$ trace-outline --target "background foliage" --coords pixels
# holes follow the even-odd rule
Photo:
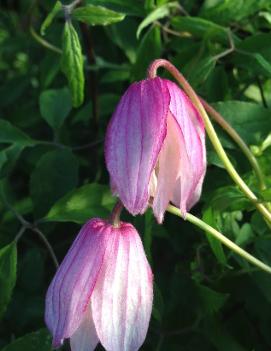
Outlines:
[[[50,351],[50,338],[43,321],[45,292],[55,271],[55,261],[48,247],[48,241],[60,262],[63,258],[82,223],[92,216],[107,216],[115,201],[110,194],[103,153],[103,140],[107,123],[120,97],[131,82],[145,77],[146,69],[153,58],[163,57],[169,59],[183,72],[200,95],[215,106],[252,148],[264,171],[267,185],[271,184],[270,166],[271,158],[270,138],[271,124],[271,0],[184,0],[179,2],[164,0],[85,0],[70,12],[63,12],[61,3],[48,0],[2,0],[0,16],[0,194],[0,348],[4,351],[31,350]],[[147,338],[142,350],[174,350],[266,351],[271,349],[271,277],[258,271],[190,224],[171,215],[166,215],[164,226],[157,226],[150,210],[143,216],[132,218],[126,212],[123,218],[134,223],[140,232],[155,275],[155,300],[152,318]],[[192,212],[219,229],[234,241],[271,266],[271,240],[270,229],[233,184],[211,147],[207,144],[209,165],[201,201]],[[271,201],[271,189],[260,192],[254,173],[236,145],[218,128],[223,144],[240,173],[260,197]]]

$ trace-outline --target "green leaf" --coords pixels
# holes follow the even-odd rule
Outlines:
[[[187,32],[191,34],[197,38],[204,39],[211,39],[216,40],[222,43],[227,44],[229,41],[227,28],[226,28],[215,23],[199,17],[183,16],[172,17],[171,23],[175,30],[182,32]]]
[[[56,15],[59,13],[62,8],[62,5],[60,1],[56,1],[55,5],[54,6],[45,19],[42,24],[41,27],[40,31],[41,35],[45,35],[45,32],[46,30],[51,24]]]
[[[217,189],[214,193],[209,201],[209,204],[215,209],[222,212],[225,211],[236,211],[241,210],[248,209],[252,206],[250,202],[245,196],[237,187],[233,186],[225,186]]]
[[[125,14],[113,11],[107,8],[101,6],[87,5],[88,6],[80,7],[76,8],[73,12],[72,15],[76,20],[81,21],[88,24],[93,26],[96,25],[104,25],[102,26],[113,24],[121,21],[125,18]]]
[[[229,298],[229,294],[220,293],[207,287],[203,285],[197,284],[197,291],[201,305],[202,309],[203,309],[204,315],[211,315],[218,312],[224,305],[228,298]]]
[[[63,35],[63,51],[61,60],[61,64],[62,70],[66,76],[68,81],[71,92],[72,98],[72,102],[74,107],[79,107],[82,103],[84,99],[84,82],[83,59],[81,45],[79,40],[78,35],[71,22],[69,21],[65,23]]]
[[[55,202],[67,193],[76,187],[78,180],[78,161],[71,151],[66,149],[60,150],[51,151],[43,155],[40,159],[31,175],[30,182],[30,191],[34,207],[34,211],[37,217],[45,215]]]
[[[229,101],[225,102],[221,102],[214,104],[214,108],[218,110],[221,114],[231,125],[240,135],[248,145],[260,143],[268,134],[270,131],[270,110],[263,107],[258,104],[240,101]]]
[[[24,148],[25,147],[19,144],[13,144],[8,147],[0,151],[0,178],[5,177],[11,170],[14,166],[16,162]]]
[[[41,329],[37,331],[29,334],[27,334],[13,341],[8,345],[4,347],[1,351],[50,351],[52,350],[51,345],[51,338],[49,332],[45,329]]]
[[[48,123],[55,130],[59,129],[70,112],[72,108],[71,98],[69,90],[66,88],[61,89],[47,90],[42,92],[40,96],[39,102],[40,106],[40,111],[42,116]]]
[[[111,194],[107,186],[102,185],[94,183],[92,183],[83,186],[69,193],[53,205],[49,212],[44,219],[48,221],[66,222],[69,221],[77,223],[82,224],[92,217],[105,217],[109,215],[109,211],[112,207],[115,202],[115,198],[112,198]]]
[[[21,145],[22,146],[30,146],[34,145],[35,142],[27,135],[23,132],[14,126],[9,122],[3,119],[0,119],[0,143],[16,143]]]
[[[136,33],[137,23],[134,18],[126,17],[125,20],[115,25],[106,28],[106,32],[108,36],[117,46],[121,48],[128,58],[131,63],[135,63],[136,57],[136,49],[138,45],[135,34]],[[116,72],[111,70],[106,74],[113,74]],[[117,72],[118,74],[121,72]]]
[[[128,15],[137,16],[144,16],[145,13],[144,8],[142,3],[132,0],[86,0],[86,2],[92,5],[96,5],[105,6],[113,10],[118,11],[124,13]]]
[[[262,70],[265,75],[266,76],[270,78],[271,78],[271,65],[261,54],[257,53],[256,52],[253,56],[256,62]]]
[[[186,67],[186,71],[189,70],[188,78],[191,83],[193,86],[197,86],[201,84],[206,81],[206,80],[210,74],[214,69],[216,65],[216,61],[213,57],[209,56],[199,60],[197,59],[188,64],[190,68]]]
[[[218,261],[224,266],[227,264],[227,260],[224,251],[223,247],[220,241],[215,238],[207,232],[206,231],[206,236],[213,252]],[[209,207],[204,211],[202,220],[214,228],[217,228],[217,217],[214,210],[210,207]]]
[[[149,14],[144,19],[140,24],[138,27],[136,34],[136,37],[139,38],[141,33],[144,28],[156,21],[170,15],[170,9],[174,7],[176,7],[179,5],[175,2],[170,2],[170,3],[162,5],[163,6],[158,7],[155,9]]]
[[[224,24],[228,24],[233,21],[240,21],[252,15],[258,11],[262,9],[266,9],[270,4],[270,0],[223,0],[225,1],[220,1],[213,6],[207,6],[203,7],[203,9],[200,14],[201,16],[206,18],[211,19],[215,22]]]
[[[0,318],[2,317],[11,298],[11,295],[16,282],[17,258],[17,250],[16,245],[13,241],[12,243],[0,249],[0,287],[1,285],[0,294]]]
[[[160,34],[160,30],[157,26],[148,31],[145,35],[142,40],[138,49],[137,54],[136,62],[132,68],[132,74],[133,80],[137,80],[141,79],[145,77],[147,68],[152,60],[156,59],[156,58],[160,57],[162,49],[161,39]]]
[[[227,330],[225,326],[220,324],[219,320],[210,318],[210,319],[206,320],[205,328],[205,332],[206,336],[215,347],[216,350],[223,351],[247,351],[247,348],[244,348],[235,337],[230,334]]]

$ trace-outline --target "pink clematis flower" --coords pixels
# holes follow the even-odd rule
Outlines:
[[[200,196],[206,168],[205,133],[203,121],[187,96],[176,84],[168,80],[157,77],[152,79],[148,79],[134,83],[129,87],[121,99],[107,129],[105,155],[107,167],[110,174],[112,191],[117,194],[128,211],[134,215],[144,212],[150,203],[159,224],[163,221],[164,213],[170,201],[179,208],[183,215],[197,202]]]
[[[46,323],[53,336],[53,347],[59,347],[65,339],[69,337],[72,351],[89,351],[94,350],[99,341],[107,351],[135,351],[139,349],[145,339],[149,323],[152,308],[153,292],[152,272],[146,258],[141,240],[135,228],[130,224],[121,222],[117,229],[107,222],[100,219],[92,219],[84,225],[58,270],[48,290],[46,298],[46,310],[45,317]]]

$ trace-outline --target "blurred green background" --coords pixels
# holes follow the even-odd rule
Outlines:
[[[262,200],[271,201],[271,136],[271,0],[185,0],[181,1],[153,0],[84,0],[65,17],[61,3],[48,0],[1,0],[0,7],[0,320],[0,349],[4,351],[47,351],[51,349],[51,340],[44,323],[44,302],[46,290],[55,272],[55,264],[49,244],[58,260],[62,260],[82,224],[90,217],[107,217],[115,202],[110,193],[109,180],[104,161],[103,146],[106,127],[120,97],[131,82],[145,78],[147,67],[153,59],[161,57],[168,59],[182,71],[199,95],[211,103],[238,132],[254,152],[264,172],[267,188],[262,192],[248,162],[233,141],[217,126],[217,131],[232,161],[245,180]],[[271,276],[254,268],[189,223],[168,214],[163,225],[157,225],[150,210],[145,215],[134,218],[124,212],[123,219],[132,222],[140,233],[155,276],[155,298],[152,317],[147,337],[142,349],[148,351],[266,351],[271,350]],[[271,233],[265,222],[232,182],[208,141],[208,169],[201,200],[192,212],[220,230],[229,238],[271,266]],[[67,343],[62,350],[70,350]]]

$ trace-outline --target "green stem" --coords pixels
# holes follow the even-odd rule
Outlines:
[[[258,180],[259,186],[261,190],[267,189],[266,188],[266,187],[263,174],[257,160],[250,150],[250,149],[244,141],[236,131],[232,127],[214,108],[208,104],[205,100],[201,99],[201,102],[205,109],[210,115],[228,134],[236,143],[240,148],[244,154],[246,156],[252,167]]]
[[[50,43],[44,39],[40,36],[38,34],[31,25],[30,27],[30,33],[35,40],[43,46],[48,49],[58,54],[62,54],[62,50]]]
[[[266,272],[271,274],[271,267],[259,260],[237,245],[217,230],[195,216],[187,212],[185,219],[189,222],[195,225],[200,228],[214,237],[231,250],[255,266]],[[169,205],[167,211],[179,217],[183,218],[179,209],[175,206]]]
[[[166,68],[179,83],[187,94],[203,119],[205,126],[206,131],[212,144],[214,148],[229,174],[234,181],[239,187],[242,191],[258,210],[269,223],[271,223],[271,214],[265,206],[261,203],[257,197],[246,184],[240,176],[234,167],[227,155],[220,141],[208,116],[199,98],[193,89],[176,67],[166,60],[160,59],[154,61],[151,65],[149,69],[149,77],[152,78],[156,77],[158,67],[162,67]]]

